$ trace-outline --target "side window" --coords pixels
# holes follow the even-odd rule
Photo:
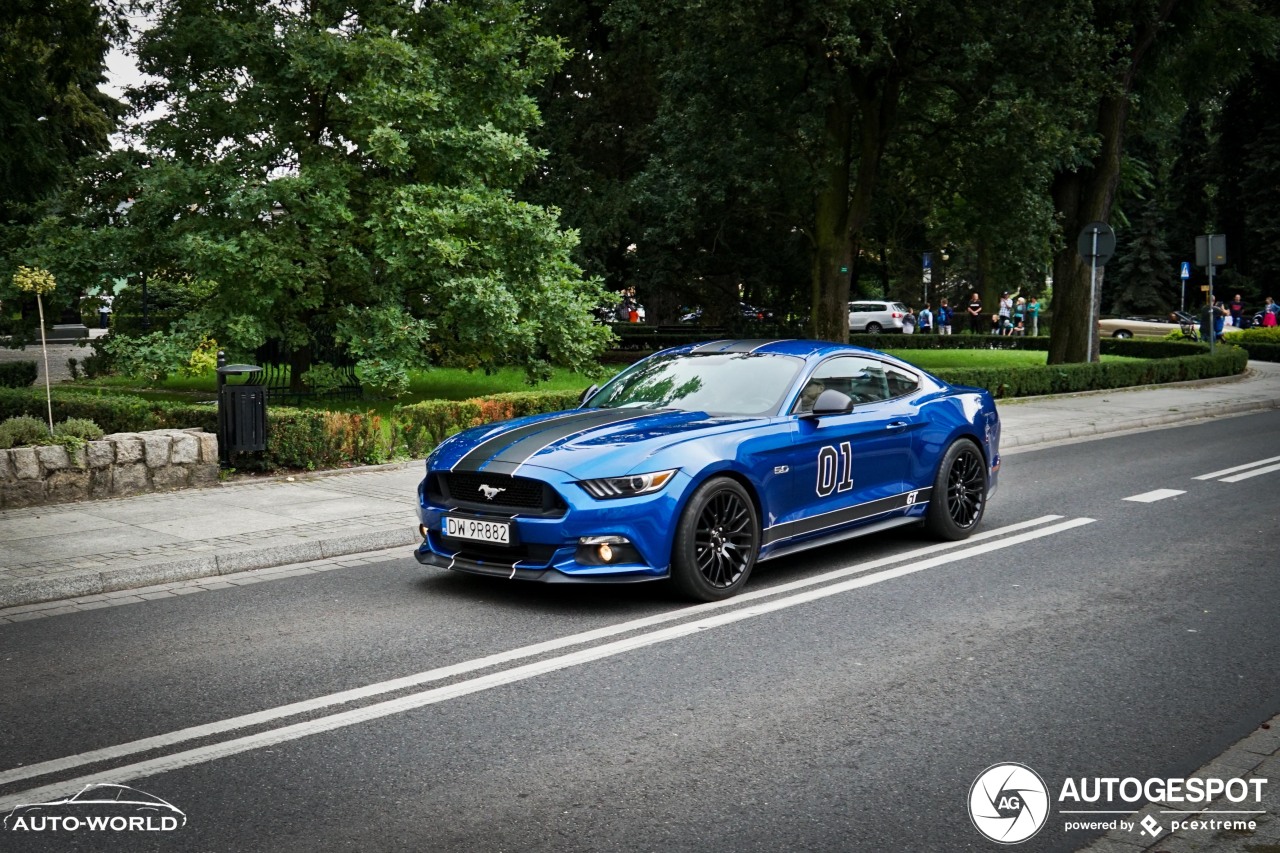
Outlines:
[[[805,414],[811,412],[815,401],[824,390],[833,389],[849,396],[856,405],[889,399],[909,393],[918,387],[919,381],[916,376],[874,359],[858,356],[841,356],[824,362],[817,367],[806,382],[792,410],[792,414]]]
[[[919,385],[919,378],[914,375],[890,366],[886,365],[885,369],[886,379],[891,397],[903,396],[916,390]]]

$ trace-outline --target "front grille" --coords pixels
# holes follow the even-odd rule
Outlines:
[[[475,472],[439,472],[431,480],[431,497],[446,506],[487,510],[516,511],[544,515],[559,515],[567,508],[559,495],[545,483],[532,479]]]

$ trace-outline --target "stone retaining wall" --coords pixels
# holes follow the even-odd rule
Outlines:
[[[0,450],[0,509],[130,495],[139,493],[214,484],[219,472],[217,436],[196,429],[111,434],[71,452],[61,446],[28,447]]]

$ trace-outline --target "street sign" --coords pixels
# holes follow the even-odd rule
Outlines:
[[[1201,235],[1195,238],[1196,266],[1208,267],[1212,261],[1212,266],[1220,266],[1225,264],[1225,256],[1226,244],[1225,235],[1220,234]]]
[[[1184,281],[1191,277],[1191,263],[1185,261],[1181,263],[1181,277]]]
[[[1114,253],[1116,246],[1116,237],[1114,231],[1107,223],[1096,221],[1086,225],[1079,234],[1077,246],[1079,254],[1084,261],[1099,266],[1105,265]]]
[[[923,254],[923,269],[927,271],[931,269],[932,263],[932,253],[927,252]]]

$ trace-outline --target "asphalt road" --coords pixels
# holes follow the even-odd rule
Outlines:
[[[1068,776],[1186,776],[1280,709],[1280,473],[1193,479],[1252,462],[1277,460],[1280,411],[1009,455],[983,528],[999,534],[944,548],[901,531],[760,565],[745,596],[726,606],[689,607],[658,586],[574,588],[522,585],[422,569],[409,554],[382,563],[239,588],[0,626],[0,810],[54,796],[43,786],[66,779],[115,780],[164,799],[185,813],[186,824],[170,832],[4,832],[0,848],[37,850],[508,851],[995,850],[972,825],[966,806],[970,785],[989,765],[1013,760],[1035,768],[1054,793]],[[1076,850],[1100,834],[1066,829],[1056,813],[1021,850]],[[1164,488],[1180,493],[1147,502],[1125,500]],[[90,751],[130,744],[104,760]]]

